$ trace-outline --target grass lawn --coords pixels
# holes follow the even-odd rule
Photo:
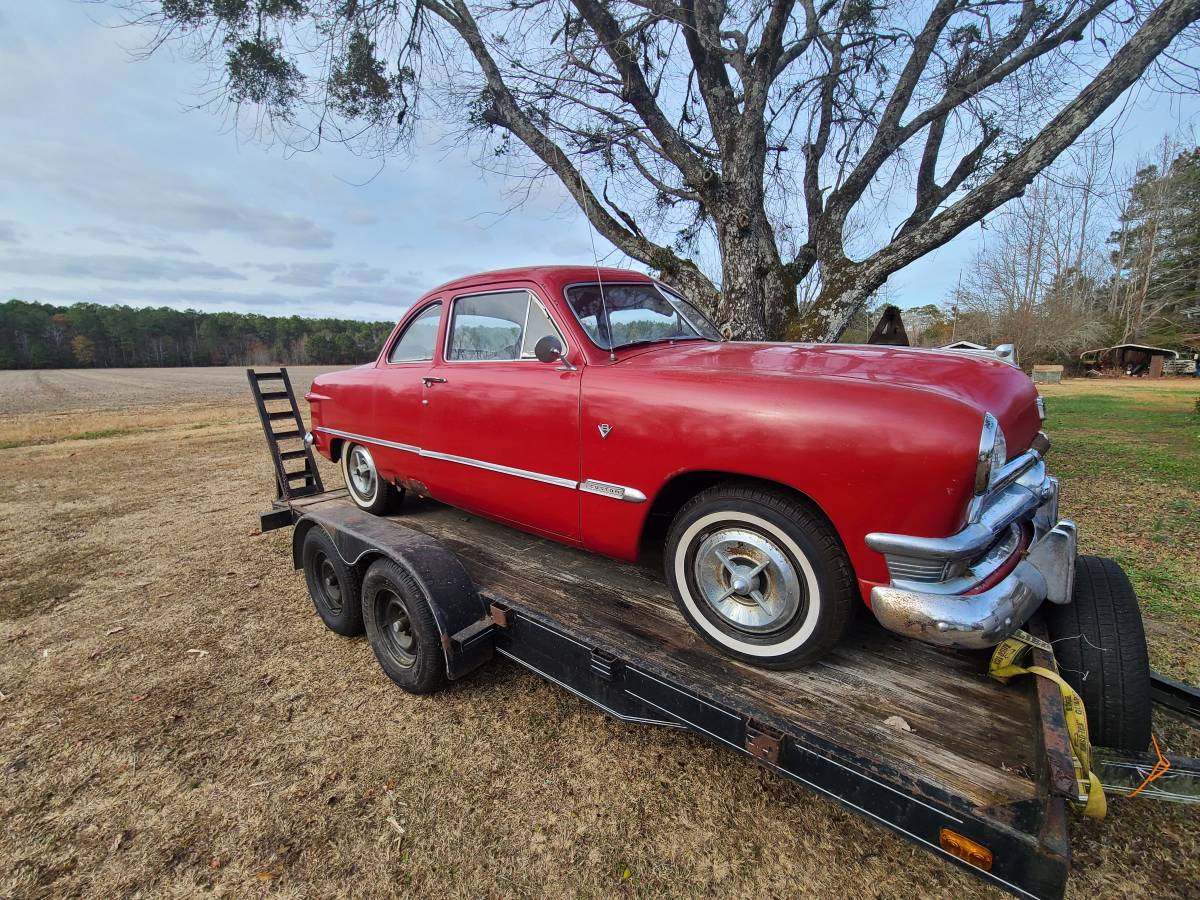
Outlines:
[[[1200,659],[1194,650],[1200,642],[1200,415],[1195,408],[1200,397],[1200,378],[1151,381],[1147,379],[1079,380],[1040,387],[1049,407],[1046,427],[1053,443],[1048,465],[1062,482],[1063,514],[1080,522],[1081,552],[1112,557],[1125,566],[1141,599],[1150,637],[1152,665],[1164,673],[1200,684]]]

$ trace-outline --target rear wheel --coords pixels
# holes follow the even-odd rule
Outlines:
[[[302,549],[302,563],[308,589],[318,615],[330,630],[345,636],[353,636],[363,633],[361,602],[361,583],[358,571],[344,562],[329,536],[318,526],[314,526],[305,534]]]
[[[362,614],[368,638],[377,659],[386,674],[404,690],[418,694],[433,693],[447,684],[446,662],[440,641],[440,635],[430,607],[419,584],[399,564],[387,559],[381,559],[371,564],[363,581],[362,600]]]
[[[693,498],[678,512],[669,532],[665,557],[666,576],[682,614],[706,640],[733,657],[769,668],[793,668],[819,659],[845,634],[855,606],[853,577],[847,557],[831,527],[814,508],[781,491],[731,483],[710,488]]]
[[[348,493],[355,504],[361,508],[376,515],[384,515],[396,507],[402,495],[400,491],[391,484],[381,478],[370,450],[365,445],[349,443],[343,447],[341,457],[341,467]]]
[[[1114,560],[1080,555],[1076,560],[1073,602],[1064,605],[1046,604],[1042,607],[1062,677],[1079,693],[1087,712],[1090,740],[1096,745],[1134,752],[1145,751],[1151,739],[1151,695],[1150,672],[1143,625],[1136,596],[1127,575]]]

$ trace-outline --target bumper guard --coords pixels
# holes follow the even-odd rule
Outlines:
[[[893,568],[892,584],[871,589],[872,611],[887,629],[937,645],[958,648],[981,648],[995,645],[1023,626],[1045,600],[1060,604],[1071,602],[1076,550],[1076,525],[1072,520],[1058,520],[1058,481],[1047,474],[1039,454],[1031,453],[1009,464],[1013,474],[973,508],[969,524],[960,532],[944,539],[880,533],[869,534],[865,541],[873,549],[906,564],[907,568]],[[957,576],[926,583],[897,573],[914,571],[913,562],[932,561],[936,564],[967,566],[967,560],[982,554],[1015,523],[1028,522],[1034,532],[1029,546],[1014,569],[998,583],[974,594],[970,578],[959,567]]]

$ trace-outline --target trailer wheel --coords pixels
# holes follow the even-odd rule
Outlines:
[[[362,595],[362,613],[368,638],[377,659],[387,676],[407,692],[418,694],[434,693],[447,684],[446,663],[438,629],[428,602],[419,584],[401,566],[388,559],[380,559],[370,565],[364,579]]]
[[[305,535],[302,550],[302,562],[308,589],[318,615],[329,629],[344,636],[354,636],[363,633],[360,577],[357,570],[344,562],[329,536],[319,527],[311,527]]]
[[[396,487],[382,478],[379,473],[369,448],[360,444],[348,443],[343,449],[341,455],[341,466],[343,477],[351,499],[359,508],[376,515],[385,515],[397,506],[402,494]]]
[[[1069,605],[1046,604],[1042,605],[1059,668],[1064,679],[1080,694],[1086,710],[1091,741],[1096,745],[1134,752],[1145,751],[1151,739],[1151,693],[1150,672],[1143,625],[1136,595],[1124,570],[1113,560],[1091,556],[1078,556],[1076,562],[1073,598]]]
[[[786,493],[747,484],[725,483],[701,492],[681,508],[669,530],[665,556],[666,576],[682,614],[705,639],[729,655],[767,668],[794,668],[819,659],[843,636],[851,621],[856,602],[853,575],[845,553],[835,533],[817,510]]]

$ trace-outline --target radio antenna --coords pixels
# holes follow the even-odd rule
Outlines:
[[[601,276],[598,255],[595,242],[594,229],[590,217],[590,209],[587,189],[583,179],[582,171],[583,167],[580,165],[578,171],[578,177],[585,215],[588,227],[594,265],[596,273],[605,328],[609,345],[609,354],[610,362],[615,362],[616,358],[613,346],[614,342],[611,321],[608,315],[603,282]]]

